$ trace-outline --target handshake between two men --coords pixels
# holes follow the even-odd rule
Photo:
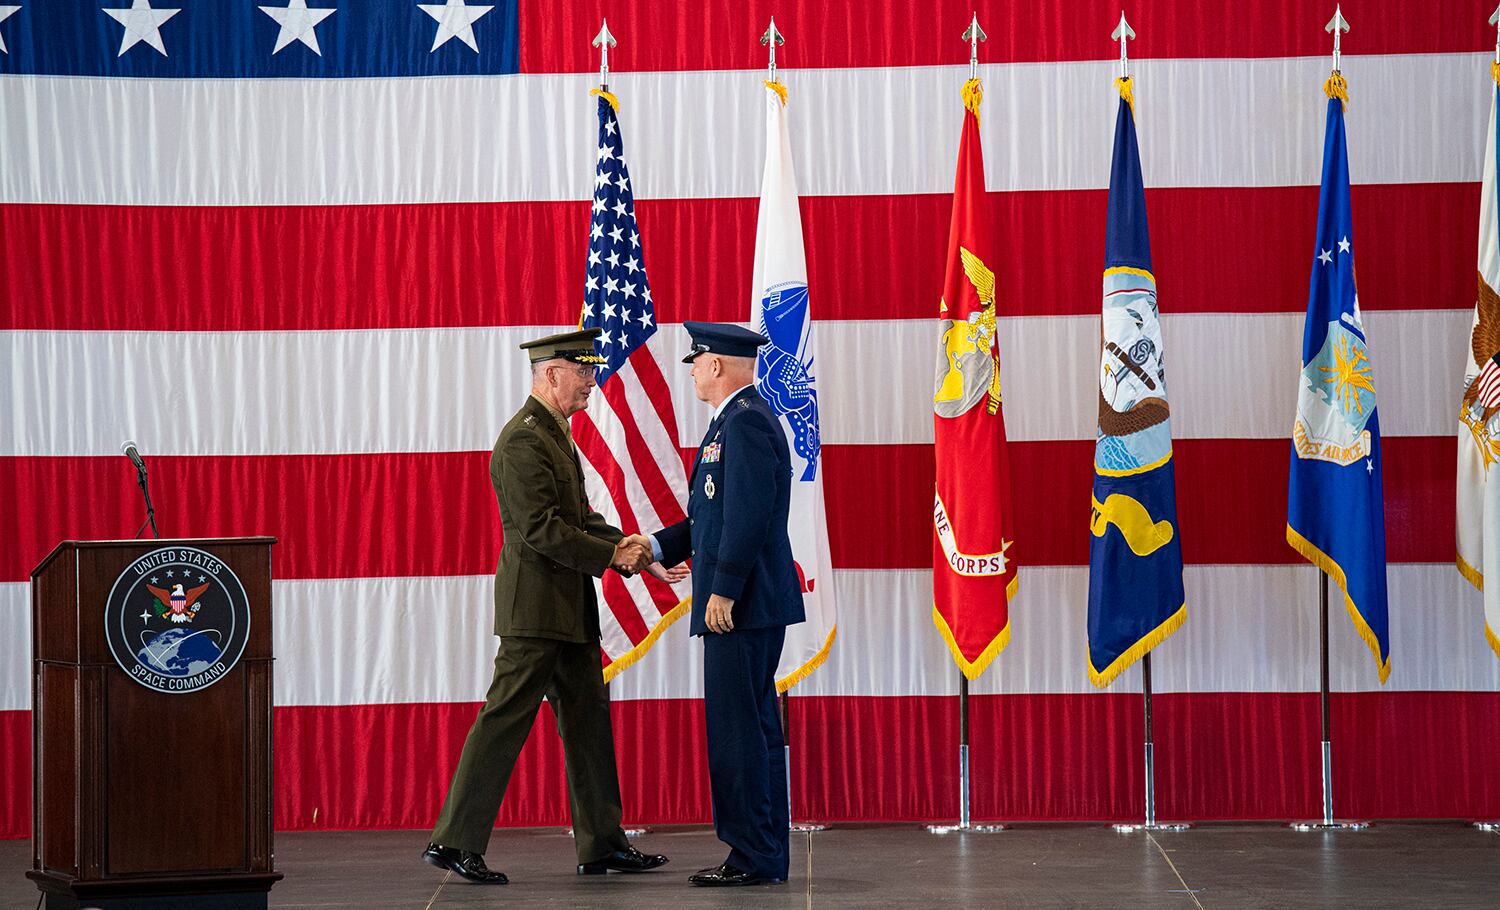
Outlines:
[[[673,585],[687,577],[689,570],[686,564],[680,564],[669,569],[662,566],[653,558],[653,548],[650,538],[640,533],[623,537],[615,546],[611,567],[625,577],[631,577],[642,572],[647,572],[658,579]]]

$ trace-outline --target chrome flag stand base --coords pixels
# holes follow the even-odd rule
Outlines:
[[[1181,832],[1193,827],[1188,823],[1161,823],[1157,822],[1154,764],[1154,743],[1152,709],[1151,656],[1149,652],[1142,657],[1142,686],[1145,740],[1144,747],[1145,791],[1145,818],[1143,823],[1120,823],[1112,826],[1115,831],[1122,834],[1132,834],[1138,832]]]
[[[653,830],[648,827],[641,827],[631,828],[627,827],[622,829],[627,838],[632,839],[636,838],[649,833]],[[571,838],[575,836],[574,828],[570,827],[566,829],[566,836]]]
[[[1471,823],[1471,827],[1484,832],[1493,833],[1500,833],[1500,822],[1486,821],[1483,822],[1477,821]]]
[[[1187,823],[1128,824],[1121,823],[1112,826],[1113,830],[1122,834],[1131,834],[1142,831],[1153,832],[1179,832],[1191,829],[1192,825]]]
[[[978,834],[995,833],[1005,830],[1005,826],[998,824],[975,825],[971,823],[970,806],[969,745],[964,741],[960,745],[960,796],[961,802],[959,823],[955,825],[926,825],[928,832],[937,835],[974,833]],[[967,679],[961,690],[961,702],[964,712],[962,727],[966,739],[967,727]]]
[[[1334,819],[1331,765],[1331,728],[1329,706],[1330,685],[1329,680],[1328,608],[1328,575],[1320,570],[1320,720],[1322,731],[1321,742],[1322,800],[1323,816],[1321,821],[1294,822],[1287,825],[1294,831],[1326,831],[1341,830],[1356,831],[1370,828],[1370,823],[1362,821],[1338,820]]]

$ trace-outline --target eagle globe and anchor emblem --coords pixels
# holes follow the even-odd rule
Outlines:
[[[200,690],[223,678],[238,662],[247,643],[250,621],[248,598],[239,579],[223,561],[208,552],[191,547],[171,546],[153,550],[132,561],[115,581],[104,608],[106,637],[114,660],[133,681],[156,691],[177,695]]]

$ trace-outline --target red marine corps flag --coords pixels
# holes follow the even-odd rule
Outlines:
[[[943,296],[941,301],[934,399],[935,423],[936,492],[934,510],[934,621],[966,678],[975,680],[1009,641],[1008,601],[1017,588],[1016,564],[1012,555],[1013,519],[996,334],[996,279],[991,267],[996,253],[983,204],[985,189],[978,116],[982,92],[978,79],[970,79],[962,89],[965,110],[959,154]]]

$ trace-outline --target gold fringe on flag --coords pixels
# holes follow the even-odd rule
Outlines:
[[[1324,84],[1325,95],[1330,99],[1340,99],[1342,107],[1346,110],[1349,102],[1348,87],[1347,81],[1338,70],[1334,70]]]
[[[1492,80],[1496,82],[1497,85],[1500,85],[1500,62],[1491,62],[1491,70]]]
[[[787,106],[788,96],[788,90],[784,84],[767,80],[763,82],[766,87],[777,94],[781,101],[783,107]]]
[[[619,110],[619,105],[618,98],[612,93],[597,88],[590,90],[589,94],[599,96],[609,103],[617,114]]]
[[[974,115],[977,121],[979,116],[979,110],[983,94],[982,84],[978,78],[966,80],[962,88],[962,96],[965,108]]]
[[[1130,106],[1132,113],[1134,113],[1133,84],[1132,77],[1127,76],[1125,77],[1116,77],[1114,83],[1122,99]]]

